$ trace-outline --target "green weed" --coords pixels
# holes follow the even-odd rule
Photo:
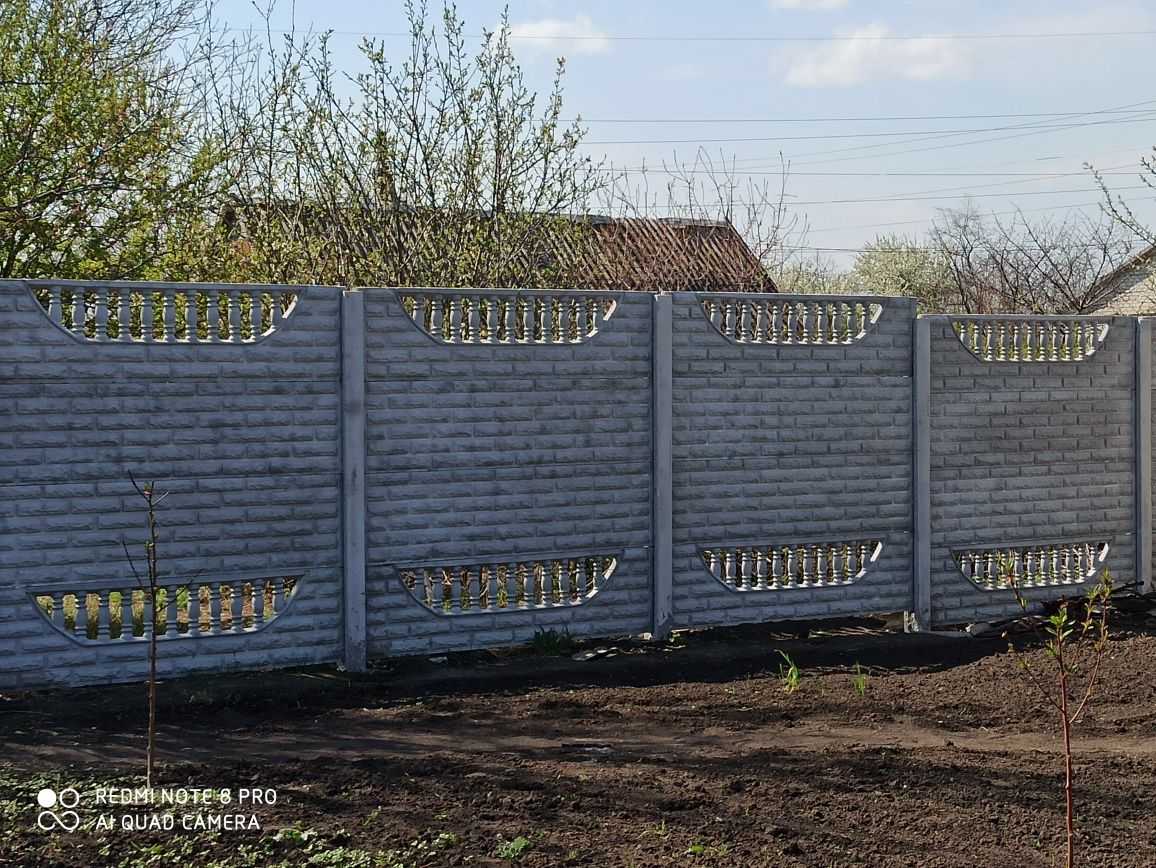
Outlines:
[[[504,841],[499,844],[497,853],[500,858],[512,861],[516,861],[520,859],[524,852],[532,846],[531,840],[523,836],[519,836],[511,841]]]
[[[869,689],[868,684],[868,679],[867,675],[862,669],[860,664],[856,661],[855,668],[855,673],[852,677],[854,688],[857,694],[862,697],[867,695]]]
[[[777,652],[783,659],[784,663],[781,663],[779,667],[780,683],[782,689],[788,692],[793,692],[799,688],[801,679],[800,671],[797,665],[786,652],[780,650]]]
[[[704,856],[712,858],[727,858],[731,853],[730,849],[728,844],[713,845],[691,844],[683,855],[696,856]]]
[[[537,630],[531,642],[531,647],[535,653],[545,656],[567,656],[574,653],[579,647],[579,641],[571,636],[567,628],[563,627],[561,631],[555,630],[554,628]]]

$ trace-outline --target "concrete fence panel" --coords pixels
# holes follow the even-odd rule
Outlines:
[[[908,609],[911,605],[912,507],[911,324],[914,304],[908,299],[679,295],[673,313],[673,382],[674,624],[682,627]]]
[[[0,290],[0,687],[138,680],[147,672],[146,636],[158,634],[163,675],[334,662],[359,670],[373,657],[464,650],[525,642],[544,629],[586,636],[665,635],[673,628],[903,611],[921,628],[1001,618],[1018,611],[1009,581],[1034,600],[1080,594],[1107,568],[1118,585],[1153,587],[1153,321],[1108,317],[917,317],[910,298],[406,289],[5,281]],[[146,511],[129,475],[167,495],[160,505],[161,594],[148,600],[123,547],[143,561]]]
[[[164,637],[159,666],[166,673],[317,662],[337,659],[341,633],[339,521],[333,510],[339,486],[337,293],[323,288],[251,287],[243,336],[240,295],[232,288],[151,285],[0,282],[0,569],[0,667],[5,684],[80,683],[138,678],[148,670],[144,631],[150,626]],[[161,493],[159,559],[166,602],[155,623],[125,554],[126,544],[143,571],[146,512],[129,476]],[[179,307],[200,292],[202,299],[200,335]],[[254,323],[252,313],[262,290],[278,311]]]
[[[1083,593],[1100,570],[1109,569],[1119,585],[1136,583],[1135,515],[1136,321],[1112,317],[934,317],[930,318],[930,533],[933,624],[949,624],[1004,617],[1020,609],[1007,582],[1014,581],[1030,599]]]
[[[650,624],[651,406],[651,297],[647,295],[521,291],[366,290],[367,589],[368,641],[370,654],[396,654],[474,648],[528,641],[538,629],[567,630],[576,636],[645,632]]]

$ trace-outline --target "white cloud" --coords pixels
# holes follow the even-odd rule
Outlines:
[[[587,15],[581,14],[569,20],[551,18],[516,23],[511,26],[511,35],[519,46],[524,46],[534,53],[548,52],[565,55],[604,54],[612,51],[609,36],[597,27]]]
[[[828,11],[843,8],[848,5],[849,0],[770,0],[772,9],[789,10],[816,11]]]
[[[970,75],[972,67],[970,50],[959,40],[950,37],[936,38],[917,37],[909,38],[894,38],[885,25],[876,23],[865,26],[836,32],[841,38],[785,53],[778,65],[787,83],[807,87],[837,87],[854,85],[873,80],[892,79],[935,80],[964,79]]]

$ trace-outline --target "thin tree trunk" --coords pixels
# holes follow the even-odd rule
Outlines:
[[[1075,863],[1074,854],[1074,797],[1073,784],[1074,770],[1071,746],[1071,722],[1068,709],[1068,680],[1063,652],[1063,639],[1057,638],[1057,659],[1060,669],[1060,697],[1064,754],[1065,760],[1065,817],[1066,839],[1066,868],[1073,868]]]

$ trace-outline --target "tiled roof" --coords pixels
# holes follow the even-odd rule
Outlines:
[[[524,250],[524,261],[542,269],[556,268],[558,288],[611,289],[642,291],[721,291],[776,292],[776,288],[759,259],[732,224],[726,221],[708,221],[671,218],[614,218],[586,215],[569,218],[543,217],[540,230],[528,233],[535,249]],[[243,206],[230,204],[222,214],[222,224],[230,237],[247,240],[246,224],[252,225],[252,214],[275,215],[313,233],[327,234],[328,218],[324,209],[281,202]],[[423,218],[415,212],[405,212],[405,216],[389,221],[404,234],[414,236],[414,247],[420,249]]]
[[[572,261],[571,272],[577,280],[587,285],[629,290],[654,291],[722,291],[775,292],[775,286],[758,258],[730,222],[637,218],[618,219],[590,218],[591,232],[559,236],[560,244],[571,248]]]

